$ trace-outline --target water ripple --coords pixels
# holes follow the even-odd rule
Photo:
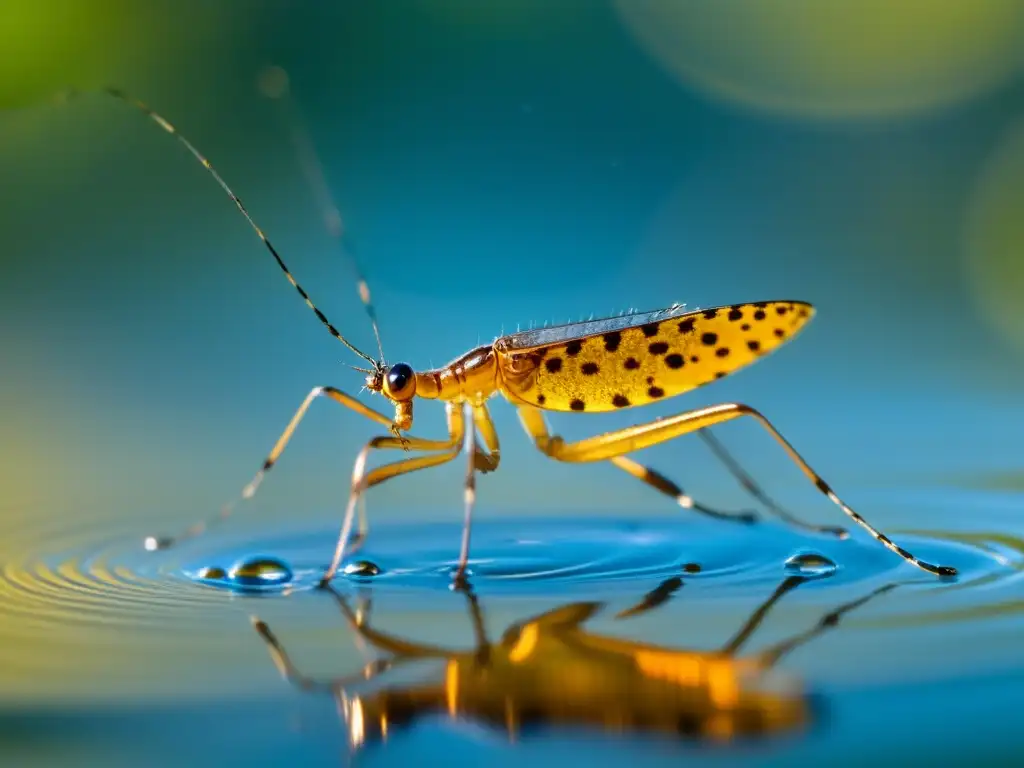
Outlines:
[[[150,553],[142,549],[140,532],[120,523],[108,525],[34,527],[23,524],[7,539],[0,574],[0,657],[11,672],[0,684],[0,696],[115,695],[125,690],[194,692],[196,681],[180,675],[185,660],[204,657],[203,668],[219,665],[209,684],[246,685],[239,679],[263,651],[254,642],[238,647],[256,599],[273,600],[277,618],[301,617],[309,626],[310,602],[322,594],[314,590],[332,552],[336,529],[319,527],[276,529],[231,526],[176,549]],[[1024,549],[1019,540],[1003,534],[939,533],[893,535],[900,543],[926,559],[956,566],[961,574],[949,584],[909,566],[865,536],[842,541],[776,525],[736,526],[679,514],[641,520],[525,519],[484,520],[474,530],[470,576],[477,593],[491,601],[507,598],[594,599],[630,604],[666,579],[685,576],[688,598],[716,604],[765,594],[786,576],[786,561],[806,554],[836,562],[836,571],[800,590],[816,603],[831,604],[846,587],[867,590],[892,581],[945,595],[941,600],[912,600],[881,620],[886,626],[967,620],[1020,610]],[[364,549],[348,560],[368,561],[381,569],[377,575],[338,575],[335,584],[340,590],[370,589],[422,614],[450,599],[451,573],[457,559],[460,529],[456,523],[375,526]],[[198,577],[203,567],[216,566],[225,570],[254,555],[282,559],[295,576],[284,586],[253,594],[225,589]],[[684,573],[684,565],[699,564],[699,573]]]

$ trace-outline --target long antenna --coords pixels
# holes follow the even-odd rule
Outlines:
[[[179,133],[173,125],[143,102],[115,88],[103,88],[103,92],[139,110],[183,145],[213,177],[224,191],[232,200],[274,258],[287,279],[298,292],[307,305],[332,335],[357,355],[371,363],[376,369],[378,365],[376,360],[360,350],[347,340],[333,325],[313,302],[305,290],[297,281],[275,248],[262,230],[255,222],[240,199],[230,188],[211,164],[186,137]],[[78,91],[72,90],[63,95],[70,97],[78,95]]]
[[[357,259],[350,249],[346,247],[342,217],[332,195],[323,170],[323,165],[316,151],[297,103],[291,94],[289,76],[283,68],[276,66],[269,66],[260,73],[257,80],[259,91],[268,98],[278,103],[305,177],[311,189],[327,230],[354,269],[357,280],[357,290],[371,323],[382,363],[384,356],[376,313],[368,285]]]

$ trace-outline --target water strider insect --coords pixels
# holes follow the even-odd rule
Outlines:
[[[439,717],[503,729],[512,742],[539,729],[586,727],[609,732],[664,735],[671,738],[725,742],[796,733],[820,718],[819,699],[796,679],[773,672],[781,658],[836,627],[844,615],[898,586],[892,582],[827,613],[813,626],[750,654],[742,651],[770,611],[783,597],[810,579],[796,575],[785,578],[730,640],[714,651],[662,646],[595,632],[584,625],[605,606],[591,601],[569,603],[510,625],[496,642],[488,637],[481,607],[472,591],[465,592],[475,637],[472,649],[450,649],[393,634],[371,626],[368,604],[353,609],[341,594],[328,587],[353,633],[383,655],[365,665],[358,673],[323,682],[300,673],[269,626],[254,616],[252,621],[281,675],[302,690],[331,693],[345,722],[350,748],[356,750],[384,741],[396,731]],[[618,620],[657,608],[663,600],[659,593],[676,592],[684,582],[678,577],[662,583],[638,604],[615,615]],[[383,675],[399,667],[429,660],[444,663],[438,671],[383,681]]]
[[[161,115],[121,91],[110,89],[105,92],[138,109],[175,138],[207,169],[252,227],[287,278],[331,335],[368,364],[364,387],[385,397],[394,407],[393,417],[367,406],[354,397],[332,386],[316,386],[305,398],[252,481],[243,490],[242,499],[252,498],[267,471],[276,463],[314,399],[325,397],[387,428],[389,433],[367,441],[355,461],[348,503],[332,561],[321,582],[330,582],[349,550],[357,507],[359,524],[352,551],[365,539],[368,524],[359,501],[366,490],[395,477],[451,461],[464,452],[468,460],[464,491],[464,524],[456,578],[462,581],[468,561],[476,474],[496,470],[500,460],[499,441],[486,402],[499,393],[517,408],[522,425],[538,451],[562,463],[606,461],[689,508],[715,516],[749,521],[751,517],[720,512],[698,503],[664,475],[629,458],[627,454],[697,431],[742,484],[774,513],[793,524],[845,537],[844,529],[816,527],[803,523],[773,503],[706,429],[739,417],[749,417],[767,431],[818,489],[884,546],[916,567],[940,576],[955,576],[957,569],[922,561],[881,533],[838,497],[763,414],[749,405],[725,402],[572,442],[550,433],[542,412],[598,413],[636,407],[674,397],[725,376],[760,359],[796,335],[814,315],[812,306],[800,301],[764,301],[690,311],[681,306],[510,334],[466,353],[441,368],[417,371],[405,363],[386,363],[369,289],[361,276],[357,284],[377,341],[379,359],[361,351],[335,328],[293,276],[277,250],[207,159]],[[426,439],[410,435],[415,399],[442,401],[446,404],[448,435],[445,439]],[[176,539],[148,537],[144,545],[152,551],[201,533],[212,521],[227,518],[234,506],[228,504],[216,518],[192,526]],[[399,449],[420,454],[369,470],[365,467],[371,451]],[[340,238],[340,219],[335,208],[327,206],[332,231]]]

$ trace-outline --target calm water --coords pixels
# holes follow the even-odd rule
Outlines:
[[[739,756],[775,766],[819,758],[852,763],[881,752],[902,758],[1008,758],[1022,753],[1011,709],[1020,691],[1024,553],[1019,496],[952,488],[861,495],[862,506],[887,519],[928,518],[928,530],[893,534],[920,557],[958,567],[961,575],[943,583],[907,565],[859,533],[844,541],[767,522],[750,526],[707,520],[689,512],[637,517],[486,519],[476,529],[471,566],[476,603],[449,588],[460,528],[440,511],[433,522],[378,523],[357,559],[377,565],[376,576],[339,576],[332,591],[314,589],[332,550],[334,529],[325,514],[322,524],[231,524],[178,548],[149,554],[127,515],[97,523],[34,528],[29,521],[5,533],[0,640],[10,695],[1,720],[5,758],[13,764],[179,765],[189,760],[263,763],[287,758],[362,765],[478,758],[500,765],[570,756],[595,764],[673,765],[683,756],[700,764],[728,763]],[[225,588],[196,578],[204,566],[224,567],[258,555],[277,557],[294,569],[292,581],[261,591]],[[306,684],[280,676],[266,638],[274,637]],[[785,562],[803,556],[804,570]]]

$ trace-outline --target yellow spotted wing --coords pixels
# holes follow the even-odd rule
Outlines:
[[[494,343],[503,393],[514,402],[524,402],[547,410],[601,412],[641,405],[683,393],[731,373],[757,360],[797,334],[815,313],[810,304],[794,301],[768,301],[689,311],[678,305],[665,309],[527,331],[500,338]]]

